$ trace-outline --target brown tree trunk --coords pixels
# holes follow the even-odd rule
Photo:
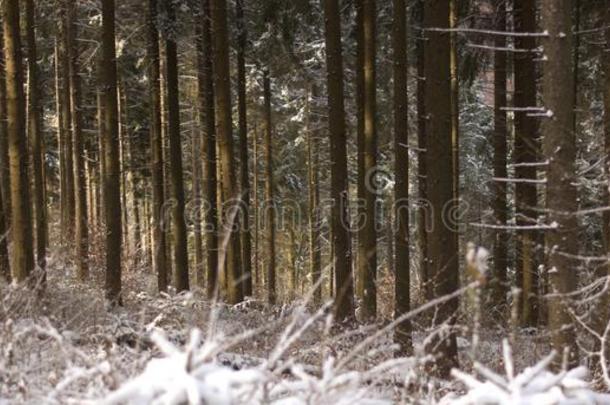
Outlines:
[[[352,263],[348,209],[348,186],[344,97],[343,66],[341,44],[341,25],[338,0],[324,0],[325,35],[326,53],[330,141],[331,145],[331,165],[332,235],[333,255],[332,260],[335,277],[335,317],[339,322],[354,317],[354,311]]]
[[[428,261],[430,274],[432,297],[437,298],[450,294],[458,288],[458,254],[455,224],[446,223],[445,218],[447,209],[455,206],[454,193],[456,185],[454,176],[453,157],[453,134],[451,96],[451,38],[447,33],[435,31],[426,32],[427,46],[425,54],[425,106],[428,119],[426,126],[428,139],[426,150],[428,177],[435,180],[427,182],[427,195],[433,210],[431,230],[428,234]],[[457,347],[455,330],[429,342],[434,355],[437,359],[435,372],[441,376],[448,377],[451,368],[458,366]],[[449,28],[450,2],[439,0],[428,0],[424,6],[424,27],[431,27],[443,29]],[[458,306],[456,298],[438,307],[433,326],[451,327],[454,322]]]
[[[159,37],[157,26],[157,0],[148,0],[148,19],[147,23],[148,33],[149,83],[150,109],[150,138],[151,160],[152,208],[152,262],[154,271],[157,276],[157,287],[159,292],[167,291],[168,281],[166,262],[166,241],[163,226],[164,186],[163,157],[163,141],[161,123],[161,99]]]
[[[263,286],[263,281],[260,272],[259,257],[260,259],[259,250],[259,213],[258,190],[259,179],[258,178],[258,130],[256,124],[253,129],[252,139],[253,147],[253,169],[252,167],[253,175],[252,197],[253,205],[253,245],[252,249],[253,253],[253,260],[254,288],[253,294],[256,295],[256,289],[261,290]]]
[[[272,305],[276,304],[277,299],[276,284],[276,261],[275,252],[276,248],[275,227],[275,210],[273,172],[272,138],[273,132],[271,113],[271,88],[269,71],[266,67],[263,72],[264,106],[264,124],[265,128],[264,133],[265,165],[265,202],[264,206],[265,214],[265,236],[267,247],[266,251],[267,261],[267,282],[268,302]]]
[[[0,193],[0,277],[3,277],[9,283],[11,279],[9,258],[8,247],[8,231],[6,225],[4,206],[3,202],[2,193]]]
[[[197,286],[202,289],[205,288],[205,278],[203,256],[203,247],[201,229],[201,224],[202,220],[200,211],[201,193],[201,166],[200,162],[201,140],[196,125],[197,119],[194,115],[192,118],[193,125],[191,154],[192,178],[192,198],[196,205],[193,214],[194,258],[194,266]]]
[[[417,219],[418,239],[420,292],[423,298],[430,299],[431,295],[428,271],[427,228],[427,206],[425,203],[427,200],[427,185],[426,178],[427,174],[426,165],[426,126],[424,64],[424,40],[425,34],[423,30],[418,33],[418,37],[416,41],[417,75],[417,87],[416,91],[417,95],[417,140],[418,148],[417,152],[418,182],[418,202]],[[415,19],[420,26],[423,26],[423,0],[417,0],[415,14]]]
[[[39,101],[40,93],[39,74],[37,60],[36,33],[35,29],[36,25],[35,9],[33,0],[26,0],[26,33],[28,68],[28,136],[31,147],[33,178],[34,216],[34,221],[36,233],[36,261],[43,275],[46,267],[47,233],[47,211],[45,197],[44,164],[44,157],[42,123],[42,113]]]
[[[575,168],[576,150],[576,141],[573,129],[574,111],[573,83],[574,79],[572,57],[574,38],[572,30],[572,22],[573,0],[542,0],[542,29],[550,34],[541,40],[548,60],[543,66],[542,94],[544,106],[549,113],[542,126],[544,157],[548,161],[547,172],[546,197],[547,219],[550,224],[555,224],[556,228],[546,233],[546,249],[548,253],[548,262],[551,297],[549,301],[549,325],[552,337],[551,342],[554,349],[559,353],[563,353],[564,349],[570,349],[569,362],[571,366],[577,365],[578,355],[574,326],[569,309],[571,305],[567,296],[576,288],[578,280],[575,270],[577,263],[572,258],[578,254],[577,195],[574,184],[576,180]]]
[[[88,263],[88,223],[86,193],[86,185],[84,161],[84,150],[82,129],[83,125],[82,120],[81,81],[79,75],[79,58],[80,54],[77,43],[77,14],[76,5],[73,0],[68,0],[67,13],[68,44],[70,57],[69,64],[69,70],[71,97],[72,134],[73,138],[72,147],[73,173],[75,197],[75,256],[78,278],[82,281],[88,277],[89,270]]]
[[[178,72],[177,49],[176,39],[173,32],[166,40],[166,54],[168,114],[170,153],[171,193],[173,210],[172,211],[172,231],[174,254],[173,260],[174,264],[173,280],[174,286],[178,292],[189,289],[188,253],[187,246],[187,233],[184,213],[185,201],[183,177],[182,153],[180,127],[179,90]],[[172,28],[176,24],[175,11],[172,2],[167,2],[168,25]]]
[[[3,201],[3,208],[5,215],[5,224],[8,228],[10,224],[11,202],[10,179],[10,167],[8,153],[7,116],[6,82],[4,48],[4,36],[3,29],[0,29],[0,191]]]
[[[314,306],[319,306],[322,300],[321,295],[322,288],[321,281],[321,261],[320,228],[321,224],[319,202],[320,198],[319,181],[319,139],[318,120],[312,121],[313,114],[311,103],[316,109],[318,94],[317,86],[313,83],[307,102],[307,129],[308,141],[307,145],[308,153],[308,173],[309,207],[309,234],[310,274],[312,279],[312,283],[315,289],[313,293],[313,300]]]
[[[250,184],[249,179],[247,125],[246,86],[245,52],[247,41],[247,33],[244,18],[243,0],[236,0],[236,21],[238,33],[237,42],[237,86],[239,123],[241,191],[242,205],[240,212],[240,216],[244,222],[241,227],[242,269],[244,296],[252,296],[252,275],[251,262],[252,258],[251,249],[251,237],[249,220],[250,216]]]
[[[3,7],[5,64],[6,69],[8,149],[10,172],[11,206],[11,261],[12,279],[16,282],[22,282],[28,278],[34,268],[34,261],[31,211],[28,175],[28,168],[25,105],[25,99],[23,87],[24,78],[23,71],[20,31],[19,0],[5,0]]]
[[[226,295],[229,303],[234,304],[243,300],[243,292],[238,281],[241,274],[240,264],[239,233],[232,230],[235,214],[234,202],[239,200],[235,169],[235,158],[233,141],[230,67],[229,54],[229,43],[227,23],[227,7],[226,0],[212,0],[212,29],[214,33],[214,75],[216,110],[216,128],[219,156],[222,172],[222,181],[223,201],[229,202],[223,209],[221,230],[228,235],[226,246],[223,240],[220,241],[219,258],[220,263],[226,260],[225,266],[228,286]]]
[[[498,50],[494,52],[494,132],[493,139],[494,157],[493,164],[494,178],[507,178],[507,141],[508,137],[507,126],[507,114],[505,109],[507,105],[507,56],[505,51]],[[506,299],[508,292],[508,285],[507,268],[508,264],[507,247],[507,233],[503,230],[497,230],[494,235],[493,254],[494,259],[493,288],[492,299],[494,304],[500,308],[506,309]],[[505,182],[495,182],[494,203],[493,207],[496,225],[502,227],[507,225],[507,188]],[[506,31],[506,0],[497,0],[496,5],[496,31]],[[494,44],[495,48],[506,48],[506,38],[502,36],[496,36]]]
[[[120,185],[119,138],[118,123],[117,78],[115,38],[115,5],[114,0],[102,0],[102,55],[103,59],[101,72],[104,98],[104,153],[105,175],[104,182],[106,237],[106,275],[105,282],[106,296],[112,305],[121,305],[121,255],[122,235],[121,212]]]
[[[377,249],[376,214],[376,186],[374,177],[377,163],[376,116],[376,71],[375,67],[376,59],[376,0],[360,0],[359,10],[362,14],[358,21],[363,25],[359,28],[362,32],[358,37],[363,43],[359,47],[362,53],[360,60],[362,72],[362,93],[363,101],[362,112],[362,133],[358,144],[359,170],[358,177],[359,213],[362,223],[359,223],[358,242],[358,256],[357,261],[359,278],[361,281],[362,315],[364,319],[375,319],[377,306],[376,297]]]
[[[207,292],[210,299],[216,295],[218,278],[218,230],[217,183],[216,145],[214,91],[212,53],[213,49],[212,42],[210,16],[210,0],[202,0],[202,12],[201,23],[197,24],[199,28],[197,45],[198,49],[198,86],[199,112],[203,130],[201,146],[204,167],[202,189],[205,200],[204,210],[206,266]]]
[[[394,169],[395,181],[394,202],[393,206],[395,222],[394,238],[395,248],[395,307],[394,314],[395,320],[410,311],[410,275],[409,232],[409,162],[408,133],[407,52],[407,24],[405,0],[393,0],[393,23],[394,95],[394,135],[395,165]],[[410,355],[413,349],[410,320],[404,320],[398,324],[394,332],[394,340],[400,346],[399,355]]]
[[[517,235],[516,248],[517,261],[516,266],[516,282],[518,287],[522,288],[520,308],[520,321],[525,326],[536,326],[538,321],[538,279],[535,247],[538,237],[537,232],[520,230]],[[515,111],[515,134],[514,159],[516,164],[515,175],[517,179],[533,180],[537,179],[537,170],[535,164],[538,156],[537,133],[536,123],[527,111]],[[515,86],[514,103],[515,108],[531,108],[536,106],[536,72],[531,53],[513,53],[514,63]],[[537,189],[535,184],[520,181],[515,186],[516,224],[520,226],[536,224],[537,220]],[[514,19],[516,32],[536,32],[536,13],[535,0],[514,0]],[[536,45],[534,37],[515,37],[515,48],[524,49],[534,49]]]

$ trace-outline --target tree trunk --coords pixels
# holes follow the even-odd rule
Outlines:
[[[86,193],[86,181],[85,177],[83,137],[82,131],[83,125],[82,119],[81,82],[79,75],[79,58],[80,54],[77,43],[77,12],[75,2],[68,0],[67,9],[67,21],[69,56],[69,70],[71,98],[72,136],[73,134],[72,150],[75,207],[75,256],[78,278],[83,282],[88,276],[89,271],[88,262],[88,223]]]
[[[407,49],[407,24],[405,0],[393,0],[393,23],[394,95],[394,136],[395,164],[394,171],[395,179],[394,202],[393,206],[395,222],[394,240],[395,246],[395,307],[394,314],[395,320],[410,311],[410,273],[409,218],[409,161],[408,136]],[[410,355],[413,349],[410,320],[404,320],[397,325],[394,334],[394,340],[400,346],[399,355]]]
[[[65,192],[62,196],[62,207],[64,211],[62,214],[62,233],[65,237],[70,247],[74,241],[74,235],[76,214],[75,209],[75,192],[74,187],[75,183],[74,174],[73,145],[71,103],[70,72],[71,58],[69,9],[69,4],[67,0],[61,2],[60,9],[58,61],[60,85],[59,90],[59,108],[61,152],[64,164],[64,169],[61,173],[63,179]]]
[[[12,279],[16,282],[22,282],[28,278],[34,266],[30,196],[29,189],[26,127],[25,118],[25,99],[23,87],[24,78],[23,71],[20,31],[19,0],[5,0],[3,7],[4,33],[4,44],[6,63],[7,118],[9,163],[10,167],[11,211],[11,261]]]
[[[10,168],[8,150],[7,117],[6,80],[4,49],[4,36],[3,29],[0,29],[0,191],[3,201],[3,208],[5,215],[5,224],[8,228],[10,224],[11,202],[10,179]]]
[[[321,263],[320,228],[321,224],[319,202],[320,198],[319,181],[319,133],[317,120],[312,123],[312,118],[314,114],[312,111],[312,102],[315,109],[317,105],[318,90],[316,85],[312,83],[310,94],[308,94],[307,106],[308,164],[309,216],[309,234],[310,274],[312,279],[312,283],[315,289],[313,293],[313,303],[316,307],[320,305],[322,300],[321,295],[322,288],[321,281]]]
[[[536,326],[538,321],[538,279],[535,247],[538,237],[536,231],[518,231],[516,245],[516,282],[518,287],[522,289],[521,297],[522,303],[518,304],[521,309],[520,321],[525,326]],[[515,132],[514,159],[516,164],[515,175],[517,179],[527,179],[531,180],[537,178],[537,169],[533,164],[537,162],[538,148],[536,137],[537,133],[536,123],[533,118],[528,116],[528,111],[515,111]],[[514,104],[515,108],[531,108],[536,106],[536,76],[535,67],[531,53],[513,53],[515,82]],[[537,190],[535,184],[524,182],[516,182],[515,189],[516,222],[518,226],[537,224]],[[516,32],[536,32],[536,13],[535,0],[514,0],[514,19]],[[536,45],[534,37],[515,37],[515,48],[524,49],[534,49]]]
[[[240,156],[241,191],[242,205],[240,209],[240,216],[244,223],[241,226],[242,267],[244,296],[252,296],[252,274],[251,263],[252,259],[251,250],[251,238],[249,221],[250,215],[250,191],[248,157],[246,86],[245,52],[247,41],[247,33],[244,18],[243,0],[236,0],[236,21],[238,33],[237,42],[237,84],[239,124]]]
[[[419,270],[420,291],[422,298],[430,299],[431,295],[428,271],[427,230],[427,187],[426,178],[427,174],[426,165],[426,117],[425,106],[424,53],[425,43],[424,39],[425,33],[421,30],[416,41],[417,75],[417,103],[416,107],[417,111],[417,138],[418,148],[417,152],[418,182],[417,226],[418,234]],[[415,6],[415,19],[420,26],[423,26],[423,0],[418,0]]]
[[[174,286],[178,292],[189,289],[189,279],[186,225],[184,213],[185,201],[183,178],[182,152],[181,143],[179,97],[178,65],[177,58],[177,44],[172,32],[166,39],[166,54],[168,114],[170,153],[171,193],[172,200],[172,231],[174,254],[173,260],[174,264],[174,270],[173,274]],[[175,11],[172,2],[167,2],[168,23],[171,28],[176,24]]]
[[[161,122],[161,104],[160,61],[159,48],[159,36],[157,28],[157,0],[148,0],[148,52],[149,66],[148,70],[149,80],[150,114],[150,139],[151,161],[152,209],[152,263],[154,271],[157,276],[157,287],[159,292],[166,292],[168,285],[168,277],[166,263],[166,241],[163,226],[163,209],[165,201],[164,196],[163,142]]]
[[[44,164],[43,134],[42,127],[42,111],[39,104],[40,90],[35,28],[36,26],[35,8],[33,0],[26,0],[26,32],[28,68],[28,136],[31,148],[33,176],[34,218],[36,233],[36,261],[43,275],[46,267],[47,233],[47,211],[45,197]]]
[[[352,261],[348,209],[348,186],[344,97],[343,66],[341,44],[341,25],[338,0],[324,0],[325,35],[326,51],[329,121],[329,128],[331,148],[331,165],[332,235],[333,255],[332,260],[335,277],[335,317],[340,322],[354,317]]]
[[[276,286],[276,261],[275,252],[276,248],[275,227],[275,210],[273,174],[272,136],[273,134],[271,112],[271,90],[269,70],[266,67],[263,72],[264,106],[264,123],[265,129],[264,138],[265,160],[265,202],[264,207],[266,223],[265,224],[265,237],[267,245],[266,255],[267,257],[267,282],[268,302],[272,305],[276,304],[277,299]]]
[[[359,140],[358,148],[359,166],[359,182],[358,186],[359,202],[359,216],[363,222],[358,224],[359,228],[358,237],[358,256],[357,261],[359,278],[361,280],[362,315],[364,319],[375,319],[377,306],[376,297],[377,249],[376,214],[377,191],[375,175],[377,161],[376,118],[376,71],[375,66],[376,60],[376,0],[360,0],[360,10],[362,14],[358,21],[363,25],[359,28],[362,32],[358,37],[363,43],[358,46],[361,50],[362,88],[363,103],[362,110],[362,135]]]
[[[263,286],[263,281],[260,272],[259,259],[260,261],[259,248],[259,213],[258,190],[258,186],[259,182],[258,177],[258,130],[256,124],[253,129],[252,141],[253,145],[253,184],[252,188],[253,216],[253,262],[254,286],[255,286],[254,295],[256,295],[256,289],[261,290]]]
[[[8,247],[8,231],[6,225],[6,219],[3,202],[2,193],[0,193],[0,277],[3,277],[9,283],[11,279],[9,258]]]
[[[121,255],[122,235],[121,212],[120,185],[119,141],[118,120],[117,79],[115,36],[115,5],[114,0],[102,0],[102,43],[103,61],[101,70],[104,99],[104,150],[105,176],[104,183],[106,234],[106,275],[105,282],[106,296],[112,305],[121,305]]]
[[[196,206],[193,212],[194,260],[194,266],[197,286],[202,289],[205,288],[205,278],[203,258],[203,247],[201,231],[201,223],[202,221],[200,208],[201,196],[201,163],[200,165],[201,138],[197,130],[197,119],[194,115],[192,118],[193,125],[191,154],[192,178],[192,197]]]
[[[498,50],[494,52],[494,124],[493,147],[494,151],[493,166],[494,178],[507,178],[507,141],[508,137],[507,126],[507,114],[505,109],[507,105],[507,56],[505,51]],[[508,265],[507,248],[507,233],[503,230],[496,230],[495,235],[493,249],[494,264],[492,300],[496,307],[506,309],[508,289],[507,269]],[[493,206],[496,225],[502,227],[507,225],[507,188],[505,182],[495,182],[494,187],[494,201]],[[506,0],[497,0],[496,5],[496,31],[506,31]],[[502,36],[496,36],[494,44],[495,48],[506,48],[506,38]]]
[[[216,295],[218,278],[218,224],[217,191],[216,138],[212,52],[213,52],[210,18],[210,0],[202,0],[202,13],[201,22],[198,26],[197,44],[198,50],[198,92],[200,117],[203,129],[201,147],[204,166],[202,190],[205,200],[205,216],[204,220],[205,226],[205,238],[207,293],[210,299]]]
[[[235,214],[234,202],[239,200],[235,169],[235,158],[232,131],[232,115],[229,45],[227,22],[227,9],[226,0],[211,0],[213,5],[211,13],[215,44],[214,53],[214,75],[216,110],[216,132],[218,137],[219,157],[222,170],[222,181],[223,201],[229,202],[223,210],[225,214],[221,216],[223,224],[222,229],[227,235],[227,244],[222,239],[219,251],[219,262],[223,263],[226,259],[226,271],[228,286],[226,295],[229,303],[234,304],[243,300],[243,293],[238,282],[241,273],[240,264],[239,233],[232,230]]]
[[[550,36],[542,38],[542,42],[548,62],[544,63],[542,86],[543,103],[549,113],[542,126],[544,157],[548,161],[547,172],[546,206],[549,224],[557,224],[555,229],[548,231],[546,235],[546,245],[551,291],[549,302],[549,325],[552,337],[551,342],[554,349],[559,353],[563,353],[564,349],[569,349],[569,364],[574,367],[578,360],[578,352],[573,322],[568,308],[571,306],[567,296],[577,287],[577,274],[574,270],[578,264],[572,258],[578,254],[578,224],[576,216],[577,204],[575,165],[576,153],[576,141],[573,129],[574,109],[573,101],[574,81],[572,57],[574,38],[571,19],[573,8],[573,0],[542,0],[542,27]]]
[[[458,254],[455,224],[445,223],[447,208],[455,207],[454,192],[453,142],[450,69],[451,39],[447,33],[435,31],[426,32],[427,46],[425,54],[425,107],[428,119],[426,124],[428,141],[426,150],[428,177],[435,180],[427,182],[427,195],[433,210],[431,230],[428,234],[428,261],[430,273],[430,280],[434,280],[431,290],[434,298],[442,297],[455,291],[458,286]],[[458,364],[456,336],[454,330],[429,342],[436,359],[436,374],[447,378],[451,369]],[[450,2],[438,0],[425,1],[424,18],[424,28],[433,27],[443,29],[449,28]],[[438,307],[433,326],[451,327],[454,322],[458,306],[456,298]]]

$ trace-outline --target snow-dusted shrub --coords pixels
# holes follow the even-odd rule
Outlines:
[[[441,401],[441,405],[563,405],[610,404],[610,395],[599,394],[590,389],[586,381],[587,369],[583,367],[579,367],[569,370],[563,370],[558,373],[551,372],[548,368],[557,353],[552,353],[532,367],[528,367],[515,376],[512,354],[508,342],[504,340],[503,345],[505,376],[500,375],[478,363],[474,363],[474,368],[482,378],[481,379],[458,370],[452,370],[452,375],[466,385],[467,391],[462,397],[451,393]]]

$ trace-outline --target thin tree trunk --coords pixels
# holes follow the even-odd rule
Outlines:
[[[525,326],[536,326],[538,319],[538,279],[535,246],[538,237],[536,231],[519,231],[517,235],[516,248],[517,261],[516,266],[516,282],[518,287],[522,288],[520,308],[520,321]],[[539,154],[536,136],[537,130],[535,120],[525,112],[515,111],[515,132],[514,159],[518,165],[515,169],[515,176],[519,179],[537,179],[537,168],[532,165],[523,165],[523,163],[536,163]],[[524,108],[536,106],[536,76],[535,67],[531,53],[513,53],[515,82],[514,104],[515,108]],[[517,182],[515,186],[515,196],[516,222],[518,226],[537,224],[537,190],[535,184],[524,182]],[[514,19],[516,32],[536,32],[536,13],[535,0],[514,0]],[[524,49],[534,49],[536,45],[533,37],[516,37],[515,42],[515,48]]]
[[[252,275],[251,262],[252,258],[251,249],[251,237],[249,221],[250,217],[250,193],[249,172],[248,155],[246,89],[246,79],[245,56],[247,41],[247,33],[244,18],[243,0],[236,0],[236,21],[238,33],[237,42],[237,84],[239,124],[241,189],[242,206],[240,210],[240,215],[244,222],[241,227],[242,268],[244,296],[252,296]]]
[[[5,215],[5,224],[8,228],[10,225],[11,202],[10,179],[10,168],[8,150],[7,117],[6,79],[4,49],[4,34],[3,29],[0,29],[0,191],[3,201],[3,208]]]
[[[8,231],[6,226],[5,217],[6,219],[4,208],[2,193],[0,193],[0,277],[3,277],[7,282],[11,281],[10,265],[9,261],[8,244]]]
[[[507,142],[508,138],[507,125],[507,114],[505,109],[507,105],[507,56],[505,51],[494,51],[494,132],[493,139],[494,157],[493,164],[494,178],[507,178]],[[508,288],[507,268],[508,264],[507,247],[507,232],[498,229],[495,233],[493,248],[494,265],[493,288],[492,300],[497,307],[506,309]],[[505,182],[496,182],[494,192],[494,213],[496,225],[501,226],[507,226],[507,188]],[[496,5],[497,31],[506,31],[506,0],[497,0]],[[495,48],[506,48],[506,38],[502,36],[496,36],[494,44]]]
[[[44,157],[42,123],[42,113],[39,100],[40,96],[40,90],[36,41],[36,24],[35,9],[33,0],[26,0],[26,33],[28,68],[28,136],[31,148],[33,176],[34,218],[36,233],[36,263],[43,275],[46,267],[47,233],[47,211],[45,198],[44,163]]]
[[[267,269],[266,267],[268,300],[269,304],[273,305],[277,303],[276,280],[276,264],[275,211],[273,169],[272,141],[273,131],[271,113],[271,88],[269,71],[266,67],[263,72],[264,106],[264,124],[265,128],[264,133],[265,165],[265,202],[264,206],[266,223],[265,224],[265,236],[267,247],[266,251],[267,261]]]
[[[191,156],[192,174],[192,190],[193,200],[197,206],[194,212],[193,222],[194,246],[194,264],[196,279],[196,283],[198,287],[203,289],[205,286],[205,277],[203,257],[203,247],[201,229],[201,224],[202,220],[200,211],[201,191],[201,166],[200,162],[201,140],[195,124],[197,120],[194,115],[192,118],[193,123]]]
[[[79,58],[80,54],[77,43],[77,12],[75,2],[68,0],[67,11],[68,46],[70,50],[69,70],[71,97],[72,134],[73,138],[72,147],[73,173],[75,197],[75,256],[78,278],[82,281],[88,277],[89,270],[88,261],[88,223],[86,193],[86,185],[84,161],[84,150],[82,129],[83,125],[81,108],[81,81],[79,75]]]
[[[394,205],[395,231],[394,235],[395,251],[395,307],[394,314],[395,320],[410,311],[410,274],[409,229],[409,168],[408,129],[407,56],[407,24],[405,0],[393,0],[393,23],[394,95],[394,136],[395,164],[394,170],[395,178]],[[412,328],[410,320],[406,320],[398,324],[394,332],[394,341],[401,346],[398,353],[408,355],[412,353],[413,348],[411,332]]]
[[[453,134],[451,96],[451,43],[450,36],[443,32],[431,31],[426,33],[428,47],[425,53],[425,106],[428,119],[427,124],[427,145],[426,150],[428,177],[435,180],[427,182],[427,195],[434,213],[428,238],[430,280],[434,280],[431,289],[433,298],[442,297],[455,291],[458,287],[458,251],[455,224],[446,224],[442,213],[449,207],[455,206],[454,194],[455,184],[453,161]],[[454,330],[431,341],[430,346],[436,359],[436,374],[448,378],[450,370],[458,365],[456,335]],[[449,28],[449,2],[438,0],[425,1],[424,10],[424,27]],[[446,328],[451,326],[455,321],[458,306],[456,298],[438,307],[433,326]]]
[[[173,210],[172,214],[172,231],[174,254],[173,260],[174,264],[173,280],[175,289],[180,292],[189,289],[189,281],[187,236],[184,212],[185,203],[184,186],[182,174],[183,170],[180,125],[179,92],[177,51],[176,38],[171,34],[166,40],[166,53],[168,114],[170,153],[171,193]],[[172,3],[167,1],[168,24],[172,27],[176,24],[175,11]]]
[[[338,0],[324,0],[325,37],[326,49],[327,76],[329,119],[329,128],[331,148],[331,181],[332,221],[331,225],[332,233],[333,256],[332,260],[335,277],[335,317],[340,322],[354,317],[354,311],[352,263],[348,209],[348,189],[345,112],[344,101],[343,66],[341,44],[341,24]]]
[[[34,259],[32,233],[32,222],[30,208],[30,195],[29,190],[25,106],[25,97],[23,87],[24,78],[23,71],[20,31],[19,0],[5,0],[3,7],[5,63],[6,69],[7,112],[8,150],[10,170],[11,206],[11,261],[12,279],[16,282],[22,282],[28,278],[34,268]]]
[[[573,129],[574,111],[574,75],[572,57],[574,41],[571,15],[573,8],[573,0],[542,0],[542,28],[550,35],[541,39],[548,62],[543,65],[542,95],[545,108],[552,113],[552,117],[545,119],[542,124],[543,146],[544,155],[548,162],[547,171],[546,208],[549,223],[557,224],[557,228],[547,232],[546,236],[551,294],[549,301],[549,324],[552,346],[559,354],[569,348],[569,364],[574,367],[579,358],[573,321],[569,310],[570,304],[568,296],[578,285],[577,274],[574,270],[578,264],[569,258],[576,256],[578,252],[577,194],[574,184],[576,180],[575,168],[576,150],[576,141]]]
[[[199,110],[202,126],[202,138],[201,147],[204,166],[202,187],[205,200],[205,241],[206,263],[207,293],[209,299],[215,297],[218,286],[218,230],[217,179],[216,148],[215,110],[212,55],[213,51],[211,31],[210,12],[210,0],[202,0],[201,6],[202,10],[201,23],[197,26],[201,31],[197,34],[198,60],[198,88]]]
[[[315,109],[318,95],[317,85],[312,84],[310,94],[308,94],[307,107],[307,128],[308,142],[307,144],[308,154],[309,216],[310,274],[312,278],[312,283],[315,289],[313,295],[313,304],[318,307],[321,303],[321,293],[322,289],[321,280],[321,258],[320,235],[320,213],[319,202],[320,198],[319,191],[319,139],[318,120],[312,121],[312,102]]]
[[[253,131],[252,138],[253,148],[253,169],[252,167],[253,175],[252,197],[253,205],[253,249],[253,263],[254,285],[254,289],[258,288],[260,292],[262,285],[262,278],[260,274],[259,257],[259,213],[258,190],[258,130],[255,124]],[[256,295],[256,290],[254,290],[254,294]]]
[[[364,319],[375,319],[377,305],[376,298],[377,248],[376,215],[376,186],[374,178],[377,164],[376,115],[376,29],[375,25],[376,13],[376,0],[360,0],[361,17],[359,18],[361,25],[361,34],[357,37],[363,42],[359,47],[362,54],[360,58],[362,73],[362,90],[363,104],[361,108],[363,116],[361,126],[362,134],[359,141],[359,176],[358,192],[359,196],[359,216],[363,222],[359,224],[358,241],[358,257],[357,261],[359,278],[361,281],[362,315]]]
[[[106,277],[105,282],[106,296],[112,305],[121,305],[121,254],[122,236],[121,213],[119,145],[116,56],[115,39],[115,5],[114,0],[102,0],[102,45],[103,59],[101,73],[104,92],[104,154],[105,174],[104,183],[106,234]]]
[[[222,223],[223,233],[228,233],[228,242],[226,247],[221,239],[219,253],[220,263],[226,260],[225,266],[228,286],[226,295],[229,303],[234,304],[243,300],[243,293],[238,281],[241,274],[240,263],[241,252],[239,248],[239,234],[231,229],[234,219],[230,217],[235,213],[234,201],[238,201],[235,161],[234,147],[233,143],[231,89],[228,30],[227,25],[227,7],[226,0],[212,0],[211,11],[215,45],[214,52],[214,75],[216,110],[216,132],[218,137],[219,157],[222,170],[222,181],[223,201],[230,202],[223,208]]]

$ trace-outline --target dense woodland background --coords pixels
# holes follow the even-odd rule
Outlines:
[[[532,364],[553,350],[558,354],[543,365],[558,373],[578,366],[589,368],[592,384],[600,390],[610,389],[607,336],[609,335],[610,165],[610,3],[607,0],[2,0],[2,54],[0,55],[0,339],[9,342],[36,330],[49,350],[67,330],[78,331],[80,338],[70,348],[147,345],[150,329],[156,325],[179,334],[170,342],[187,342],[188,329],[213,324],[216,315],[233,331],[239,326],[253,330],[266,323],[317,326],[294,356],[309,366],[354,347],[369,351],[356,368],[373,367],[381,352],[398,359],[417,359],[416,380],[394,376],[393,401],[433,403],[458,385],[434,387],[426,381],[450,381],[452,368],[475,372],[489,379],[489,373],[481,371],[479,361],[496,370],[513,361],[500,356],[502,340],[513,347],[518,369]],[[25,341],[3,352],[0,397],[34,399],[19,380],[37,372],[30,368]],[[119,368],[111,384],[107,372],[90,365],[79,366],[106,375],[95,388],[78,394],[89,398],[104,396],[142,370]],[[315,361],[305,355],[317,345],[314,336],[330,336]],[[265,357],[242,339],[239,353]],[[131,319],[129,333],[112,328],[117,319]],[[275,372],[288,347],[265,365]],[[104,324],[104,345],[93,339]],[[21,332],[14,325],[15,319],[30,322]],[[338,362],[345,368],[355,355]],[[55,390],[51,401],[63,401]]]

